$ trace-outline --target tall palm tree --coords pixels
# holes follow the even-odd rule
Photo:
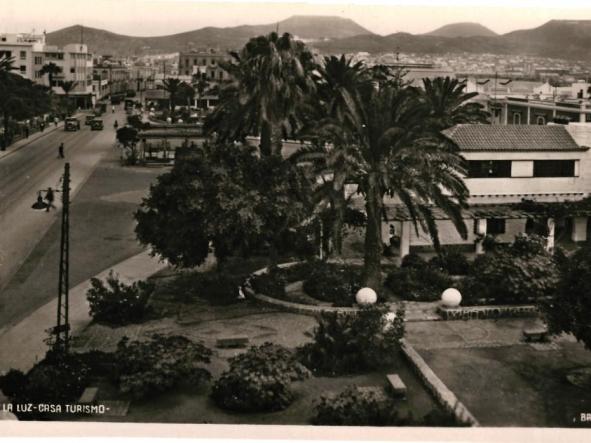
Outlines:
[[[484,109],[482,105],[474,102],[470,103],[469,100],[476,96],[476,92],[468,93],[464,93],[465,85],[456,79],[438,77],[434,79],[423,79],[423,91],[422,98],[430,109],[430,125],[433,130],[438,132],[451,127],[457,124],[466,123],[488,123],[490,116]]]
[[[65,99],[67,108],[69,113],[71,108],[70,105],[69,96],[70,92],[74,90],[78,83],[79,82],[75,81],[69,80],[71,81],[64,81],[61,85],[62,88],[65,94]]]
[[[350,177],[356,163],[355,154],[356,146],[343,136],[343,126],[351,130],[360,125],[359,109],[361,105],[361,92],[371,86],[369,74],[362,62],[354,63],[343,55],[339,58],[335,56],[325,57],[322,65],[318,67],[315,77],[316,89],[310,108],[311,121],[309,131],[314,134],[315,143],[303,147],[292,157],[292,161],[313,163],[313,175],[319,178],[315,191],[315,202],[319,205],[328,207],[331,213],[332,225],[331,230],[333,253],[340,257],[342,251],[342,236],[347,199],[345,193],[345,185]]]
[[[250,40],[239,53],[232,53],[233,62],[223,65],[230,75],[233,81],[225,88],[220,105],[212,118],[211,122],[222,122],[230,117],[236,117],[249,121],[249,127],[240,126],[248,131],[261,133],[261,152],[266,155],[280,155],[283,136],[292,133],[298,126],[298,107],[314,88],[311,73],[315,66],[312,55],[302,42],[294,40],[290,34],[286,33],[280,36],[274,32],[266,36],[261,36]],[[214,124],[213,129],[224,137],[239,138],[244,135],[230,130],[222,124],[219,132]]]
[[[358,185],[358,191],[364,196],[367,219],[365,238],[364,279],[367,286],[377,289],[381,287],[381,259],[383,246],[381,225],[384,214],[384,200],[386,196],[398,199],[406,208],[417,232],[421,228],[430,234],[436,248],[439,248],[439,239],[433,211],[434,206],[442,209],[452,221],[463,238],[467,237],[467,230],[462,218],[462,210],[467,204],[468,191],[462,179],[463,159],[453,143],[444,141],[430,126],[430,108],[422,99],[420,91],[395,78],[390,80],[376,79],[373,88],[368,89],[362,94],[359,125],[341,131],[350,139],[354,139],[357,146],[357,164],[352,178]]]
[[[181,80],[174,78],[168,78],[163,81],[163,85],[165,90],[169,93],[169,108],[172,116],[174,115],[175,101],[176,96],[178,91],[181,84]]]
[[[54,75],[56,75],[62,72],[62,68],[58,66],[55,63],[51,62],[46,64],[45,64],[39,72],[42,75],[48,74],[48,77],[50,91],[54,84],[53,81]]]

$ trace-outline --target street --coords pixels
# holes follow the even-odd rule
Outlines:
[[[82,124],[80,132],[65,132],[61,127],[0,159],[0,329],[36,308],[50,293],[55,296],[57,273],[57,267],[47,270],[49,275],[54,274],[56,283],[48,276],[46,285],[49,292],[45,294],[40,290],[28,291],[18,287],[27,281],[21,278],[17,272],[32,254],[34,250],[41,248],[46,252],[55,240],[59,241],[59,210],[61,206],[61,194],[57,193],[55,202],[57,209],[49,212],[32,210],[31,205],[36,199],[38,190],[52,188],[59,189],[59,183],[65,160],[71,163],[71,197],[72,205],[76,204],[79,192],[103,157],[109,153],[115,158],[119,155],[114,150],[115,132],[112,124],[117,119],[121,125],[125,120],[124,112],[120,111],[114,114],[108,113],[103,116],[105,127],[103,131],[91,131],[89,127]],[[58,158],[58,145],[63,142],[65,147],[65,159]],[[52,241],[44,241],[52,231],[56,231]],[[18,300],[18,306],[7,302],[8,299]],[[33,275],[33,281],[41,276]],[[77,259],[72,253],[72,261]]]

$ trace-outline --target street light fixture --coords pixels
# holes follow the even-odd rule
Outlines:
[[[58,288],[57,325],[50,329],[50,334],[55,335],[54,350],[60,352],[67,353],[69,346],[69,333],[70,329],[69,318],[69,215],[70,167],[69,163],[65,163],[64,170],[64,174],[62,178],[62,212],[61,231]],[[36,202],[32,206],[33,209],[40,210],[48,210],[51,203],[45,203],[39,190]]]

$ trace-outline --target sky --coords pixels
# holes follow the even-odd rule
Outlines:
[[[587,0],[368,0],[337,1],[333,0],[310,0],[290,3],[282,0],[272,0],[265,3],[255,3],[239,0],[235,2],[190,0],[0,0],[0,32],[41,32],[45,30],[49,32],[76,24],[103,29],[121,34],[141,36],[167,35],[210,26],[224,27],[245,24],[264,24],[277,22],[293,15],[335,15],[351,19],[372,32],[384,35],[396,32],[425,33],[447,24],[457,22],[477,22],[499,33],[505,33],[513,30],[537,27],[552,19],[591,20],[591,2]]]

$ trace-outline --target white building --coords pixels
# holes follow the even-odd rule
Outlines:
[[[6,55],[14,58],[15,72],[30,80],[43,85],[52,87],[54,92],[59,95],[65,95],[65,91],[61,87],[65,81],[76,81],[74,88],[68,94],[77,106],[87,107],[91,105],[92,89],[92,71],[93,65],[92,56],[89,52],[87,45],[74,43],[59,47],[46,44],[45,34],[0,34],[0,55]],[[40,74],[43,66],[49,63],[53,63],[61,69],[61,73],[53,75],[53,84],[49,86],[49,76]]]
[[[589,196],[591,192],[591,154],[588,147],[591,143],[591,125],[582,123],[569,125],[515,126],[468,124],[455,126],[443,133],[459,146],[463,156],[467,161],[468,173],[464,181],[470,192],[468,209],[464,211],[464,219],[468,228],[468,239],[462,239],[451,222],[441,210],[434,209],[442,244],[464,245],[467,251],[482,252],[480,239],[487,234],[493,235],[501,242],[511,242],[518,233],[531,232],[535,224],[540,224],[540,212],[528,212],[522,200],[560,204],[566,201],[577,201]],[[400,258],[409,253],[411,249],[431,249],[432,243],[428,233],[419,231],[417,235],[406,208],[395,200],[386,204],[388,221],[382,224],[383,238],[387,241],[391,224],[400,236]],[[547,228],[548,243],[551,248],[555,241],[577,242],[587,240],[588,213],[582,210],[558,220],[545,217],[543,223]]]

